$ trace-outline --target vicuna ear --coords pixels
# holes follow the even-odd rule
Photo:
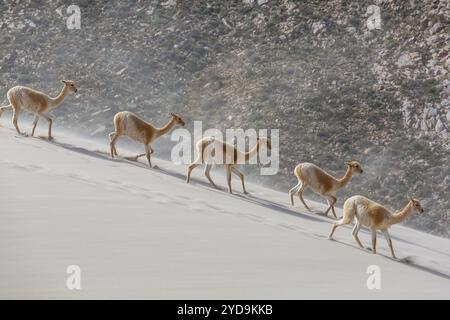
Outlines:
[[[62,83],[66,84],[68,82],[65,80],[61,80]]]
[[[345,164],[346,165],[350,166],[352,164],[348,161],[346,161]]]
[[[170,112],[171,117],[172,116],[174,116],[176,115],[172,112]]]

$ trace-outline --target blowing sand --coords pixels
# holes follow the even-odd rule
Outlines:
[[[157,159],[152,160],[159,169],[149,169],[145,164],[122,160],[112,160],[107,156],[108,145],[71,136],[55,129],[55,141],[18,136],[4,118],[0,127],[0,298],[70,298],[231,299],[355,298],[360,299],[422,298],[450,298],[450,241],[400,226],[391,227],[391,234],[399,261],[390,260],[387,245],[383,237],[379,235],[377,256],[359,249],[351,235],[351,226],[337,229],[334,242],[326,239],[333,220],[305,210],[298,204],[294,209],[288,205],[288,195],[251,184],[246,185],[250,195],[242,195],[239,181],[234,180],[234,196],[225,192],[225,178],[216,171],[211,174],[222,190],[212,189],[206,182],[201,169],[194,171],[191,185],[185,183],[185,166],[179,166]],[[66,286],[66,267],[77,264],[81,269],[82,290],[68,290]],[[381,290],[369,290],[365,284],[369,275],[365,272],[370,265],[378,265],[381,271]],[[361,240],[366,246],[370,245],[369,232],[361,230]],[[308,200],[316,212],[324,209],[323,205]],[[126,154],[124,148],[118,148],[119,153]]]

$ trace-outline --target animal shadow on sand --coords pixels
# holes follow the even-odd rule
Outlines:
[[[244,194],[239,193],[229,194],[225,188],[214,188],[208,183],[194,178],[192,179],[197,184],[207,189],[234,197],[247,202],[273,210],[285,214],[325,224],[329,222],[317,217],[290,209],[283,205],[276,202],[258,197],[248,193]],[[144,169],[150,169],[146,163],[139,162],[135,156],[127,157],[120,157],[113,159],[110,157],[109,153],[98,150],[93,151],[67,143],[60,142],[56,139],[48,140],[46,137],[40,136],[37,138],[70,151],[99,159],[116,163],[118,162],[132,165]],[[416,263],[416,258],[409,256],[395,260],[389,256],[382,254],[378,255],[390,260],[397,262],[416,269],[428,272],[446,279],[450,281],[450,275]],[[183,181],[187,178],[183,174],[162,168],[155,165],[152,169]],[[439,253],[445,255],[449,254],[420,245],[398,237],[392,236],[393,239]],[[335,242],[355,248],[355,246],[338,240],[333,239]],[[312,212],[324,217],[324,214],[320,212]],[[370,233],[366,230],[362,229],[362,233]],[[367,252],[372,249],[366,248]],[[351,227],[344,227],[348,229]]]

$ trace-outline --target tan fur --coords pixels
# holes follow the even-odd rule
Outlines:
[[[414,211],[421,213],[423,213],[423,209],[420,203],[417,199],[411,198],[403,209],[395,213],[391,213],[386,207],[365,197],[357,195],[350,198],[345,201],[343,211],[343,216],[341,220],[333,223],[329,236],[330,240],[331,239],[337,227],[351,223],[355,219],[357,221],[352,233],[360,247],[364,248],[358,237],[359,228],[363,225],[369,227],[372,233],[372,252],[376,254],[376,231],[381,229],[387,241],[393,258],[396,259],[388,229],[391,225],[396,224],[402,221]]]
[[[380,205],[372,202],[367,205],[367,214],[370,218],[371,220],[371,225],[379,229],[383,227],[384,220],[385,221],[387,221],[387,214],[388,216],[389,212],[387,209]]]
[[[212,137],[205,137],[197,142],[196,147],[198,155],[196,159],[188,166],[187,173],[187,178],[186,182],[189,183],[191,174],[194,169],[204,163],[206,164],[204,173],[207,178],[213,187],[217,187],[210,176],[210,171],[214,162],[214,158],[218,151],[222,152],[222,162],[216,165],[224,165],[226,169],[228,189],[229,193],[232,193],[231,182],[231,173],[233,173],[239,177],[241,181],[243,192],[247,193],[245,186],[243,173],[238,170],[236,166],[241,159],[246,162],[248,162],[250,158],[257,154],[261,146],[265,146],[269,149],[271,149],[271,144],[269,139],[265,138],[259,138],[255,146],[248,151],[243,153],[237,150],[235,146],[216,140]]]
[[[171,113],[171,118],[167,124],[161,128],[156,128],[151,124],[141,119],[134,113],[127,111],[123,111],[117,113],[114,117],[113,122],[115,127],[115,131],[109,134],[110,140],[111,157],[113,158],[118,155],[115,145],[119,137],[126,136],[135,141],[143,143],[145,146],[145,154],[141,154],[135,157],[136,161],[140,157],[146,155],[150,167],[152,167],[150,156],[153,152],[153,151],[150,145],[155,139],[167,133],[177,124],[184,126],[185,124],[181,117],[177,114]]]
[[[316,170],[315,173],[317,180],[319,183],[319,187],[318,191],[322,194],[325,194],[331,190],[333,186],[333,182],[334,178],[327,173],[321,170]]]
[[[10,89],[7,93],[7,97],[10,103],[9,105],[0,108],[0,117],[5,110],[12,109],[13,111],[13,116],[12,120],[17,132],[23,135],[18,126],[18,116],[22,108],[35,114],[31,135],[33,136],[39,119],[43,118],[47,120],[49,124],[48,129],[48,138],[51,139],[52,119],[47,114],[50,110],[57,108],[64,100],[69,91],[78,92],[74,82],[70,80],[63,80],[64,86],[60,93],[57,97],[53,98],[39,91],[27,87],[17,86]]]
[[[317,166],[311,163],[301,163],[295,167],[294,174],[297,178],[298,182],[289,192],[291,204],[294,205],[294,195],[298,194],[299,198],[305,207],[310,210],[303,197],[303,193],[306,188],[309,188],[326,198],[329,204],[329,206],[325,212],[326,215],[331,210],[335,218],[336,216],[334,206],[337,200],[336,196],[337,192],[349,182],[354,171],[362,173],[363,171],[360,165],[357,161],[351,161],[346,163],[347,167],[347,170],[344,176],[340,179],[335,178]]]

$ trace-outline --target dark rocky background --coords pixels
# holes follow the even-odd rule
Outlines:
[[[337,175],[342,175],[345,169],[342,162],[354,158],[360,160],[365,169],[365,175],[356,177],[340,195],[340,201],[355,193],[363,194],[396,210],[404,205],[407,193],[422,199],[426,212],[424,216],[413,215],[404,224],[448,238],[450,222],[450,157],[449,136],[450,114],[450,4],[449,0],[295,1],[291,0],[119,1],[86,1],[0,0],[0,88],[6,103],[6,89],[18,84],[30,86],[56,96],[62,79],[74,79],[80,87],[80,95],[68,98],[60,108],[52,112],[56,124],[96,137],[105,137],[112,129],[112,116],[119,110],[128,109],[159,125],[166,122],[170,111],[180,112],[187,121],[202,120],[205,127],[280,128],[280,174],[274,177],[258,177],[255,168],[246,169],[252,179],[277,189],[286,190],[296,182],[291,172],[299,161],[311,161]],[[81,8],[81,30],[69,30],[66,25],[67,7],[73,3]],[[369,5],[378,5],[381,13],[381,29],[368,30]],[[157,155],[167,157],[171,142],[167,139],[155,148]]]

